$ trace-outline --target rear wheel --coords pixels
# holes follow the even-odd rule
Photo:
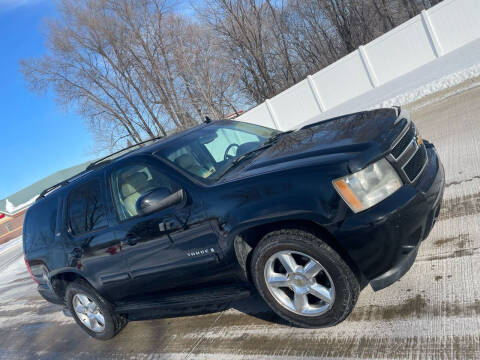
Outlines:
[[[319,238],[309,232],[293,229],[276,231],[266,235],[254,250],[251,266],[252,275],[256,288],[267,303],[277,314],[286,320],[298,326],[305,327],[322,327],[335,325],[345,319],[353,309],[359,294],[360,289],[357,279],[349,267],[335,251]]]
[[[106,340],[114,337],[126,325],[127,321],[125,317],[121,316],[115,312],[113,307],[107,300],[102,297],[89,285],[84,282],[73,282],[67,287],[65,299],[66,305],[77,323],[87,334],[97,339]]]

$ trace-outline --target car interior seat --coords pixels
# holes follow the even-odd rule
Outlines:
[[[136,203],[139,197],[145,193],[148,187],[148,179],[147,175],[143,172],[135,172],[125,178],[121,187],[121,192],[124,206],[126,210],[130,216],[137,216]]]
[[[206,169],[199,165],[195,158],[190,154],[184,154],[182,155],[181,155],[175,159],[175,163],[180,167],[200,177],[205,178],[205,177],[208,172]]]

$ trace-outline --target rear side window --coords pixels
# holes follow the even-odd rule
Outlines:
[[[25,221],[23,234],[24,236],[24,250],[26,253],[48,247],[49,242],[53,241],[55,237],[56,223],[57,216],[58,200],[56,197],[48,197],[41,200],[28,211]]]
[[[74,235],[79,235],[106,227],[107,225],[107,219],[105,205],[101,190],[101,187],[99,182],[95,180],[84,184],[73,190],[68,197],[68,203],[67,203],[69,227]]]

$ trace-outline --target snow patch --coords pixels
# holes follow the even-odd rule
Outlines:
[[[38,196],[38,195],[35,196],[29,200],[16,206],[14,206],[7,197],[6,202],[5,208],[7,213],[10,214],[14,214],[21,210],[22,210],[27,207],[34,203]]]
[[[444,76],[439,79],[426,84],[411,91],[398,95],[373,106],[372,109],[390,107],[396,105],[404,105],[421,99],[427,96],[452,87],[462,83],[470,79],[480,76],[480,64],[476,64],[466,69]],[[477,85],[475,83],[472,87]]]
[[[20,236],[16,238],[9,241],[5,243],[0,245],[0,254],[1,254],[13,248],[22,244],[22,236]]]

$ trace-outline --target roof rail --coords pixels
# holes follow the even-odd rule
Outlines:
[[[102,158],[96,160],[88,165],[86,169],[75,175],[54,185],[53,185],[42,191],[35,201],[37,201],[42,198],[44,198],[47,194],[56,189],[66,185],[73,180],[90,171],[105,164],[110,162],[109,158],[125,151],[145,144],[149,142],[161,139],[163,137],[155,137],[150,139],[127,147],[121,150],[117,151]]]
[[[132,145],[120,150],[101,158],[96,160],[88,165],[86,169],[87,170],[91,170],[97,167],[102,163],[106,162],[110,162],[109,158],[113,157],[113,156],[121,153],[130,149],[141,146],[149,142],[155,141],[160,139],[164,137],[160,136],[159,137],[155,137],[145,141],[138,143]]]
[[[45,197],[46,194],[55,189],[63,185],[64,182],[63,182],[56,184],[48,188],[43,190],[36,199],[35,201],[41,200],[40,199]]]
[[[86,169],[79,173],[69,178],[49,187],[41,192],[35,201],[37,201],[43,198],[49,193],[52,191],[56,190],[56,189],[68,184],[69,183],[73,180],[88,172],[90,172]]]

